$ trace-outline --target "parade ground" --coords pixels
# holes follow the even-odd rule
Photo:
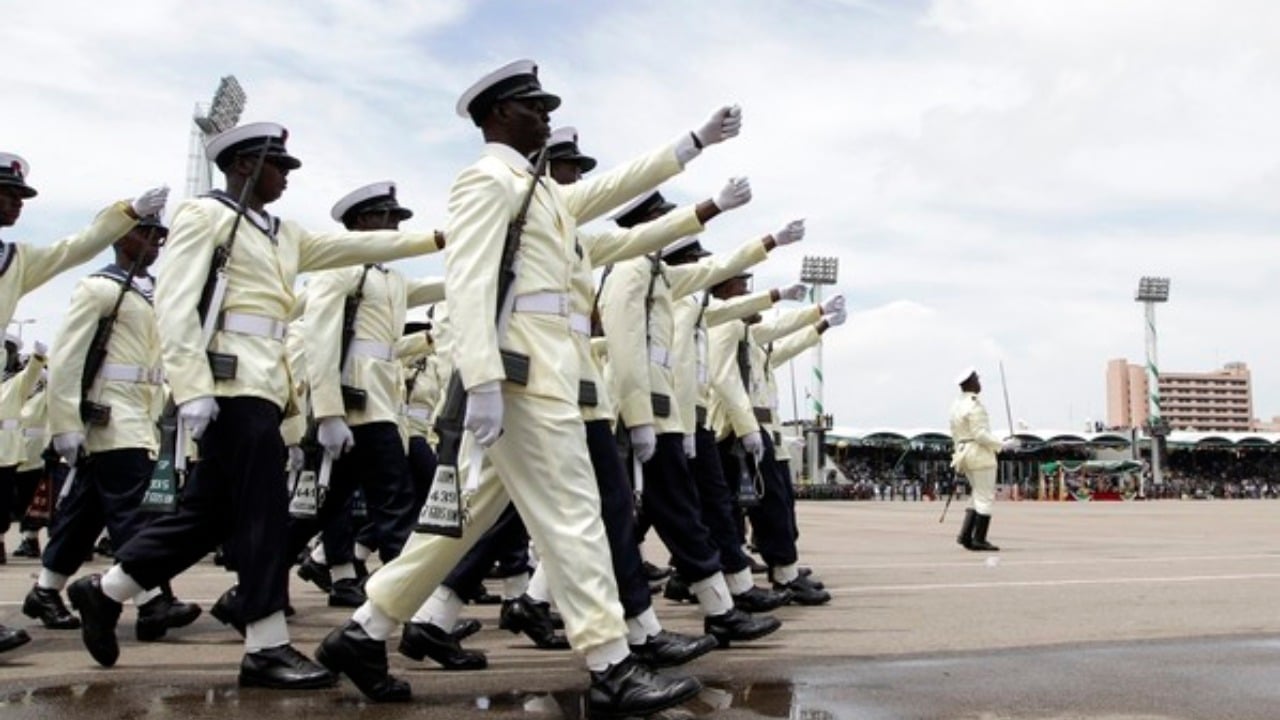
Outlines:
[[[1280,718],[1280,557],[1276,500],[1062,503],[1000,503],[988,538],[1003,549],[999,554],[970,553],[954,543],[964,509],[957,502],[941,524],[942,502],[801,502],[801,563],[812,566],[835,597],[828,607],[783,607],[784,628],[772,637],[710,654],[686,667],[708,686],[698,699],[662,717],[772,718],[1107,719]],[[346,680],[337,689],[306,693],[237,689],[236,674],[243,647],[238,636],[206,615],[160,643],[140,644],[133,639],[133,609],[126,608],[121,620],[122,655],[115,669],[99,669],[82,648],[78,631],[47,631],[23,616],[19,607],[39,568],[34,560],[12,559],[0,569],[0,622],[29,629],[33,642],[0,657],[0,718],[264,718],[286,716],[388,718],[576,718],[587,679],[580,660],[569,653],[538,651],[527,640],[496,629],[497,606],[470,606],[465,613],[486,625],[463,645],[487,651],[491,667],[483,672],[451,673],[391,653],[392,670],[411,681],[416,698],[408,705],[370,706]],[[351,611],[327,608],[324,596],[295,578],[290,589],[298,612],[289,625],[296,645],[307,653]],[[208,606],[230,583],[229,575],[206,560],[173,581],[178,596]],[[654,604],[668,629],[698,633],[702,623],[696,606],[672,604],[658,596]],[[645,549],[651,562],[666,558],[652,537]],[[85,570],[107,567],[101,558]]]

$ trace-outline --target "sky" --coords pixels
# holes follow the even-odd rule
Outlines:
[[[719,105],[737,103],[743,110],[742,136],[708,151],[662,189],[678,203],[710,198],[730,176],[750,177],[753,202],[712,221],[703,245],[723,251],[804,217],[809,233],[801,244],[779,249],[756,271],[756,289],[796,282],[804,255],[839,257],[838,291],[848,299],[849,321],[824,335],[825,404],[838,425],[854,427],[944,427],[957,372],[972,364],[984,375],[992,414],[1003,416],[998,367],[1004,365],[1014,420],[1032,427],[1079,430],[1090,420],[1105,421],[1105,364],[1110,357],[1143,361],[1143,318],[1133,295],[1143,275],[1171,277],[1170,300],[1158,308],[1160,368],[1204,372],[1239,359],[1253,369],[1255,416],[1280,415],[1280,372],[1271,320],[1280,315],[1277,253],[1267,250],[1280,221],[1280,4],[1265,0],[670,0],[574,2],[570,0],[308,0],[304,2],[137,0],[128,4],[49,0],[6,5],[5,113],[0,125],[0,150],[25,156],[39,194],[2,238],[43,244],[80,230],[100,207],[163,182],[183,196],[194,105],[209,102],[221,76],[235,74],[249,98],[241,121],[273,120],[288,126],[290,150],[305,163],[272,211],[318,230],[334,227],[328,208],[347,191],[369,182],[392,179],[416,215],[405,228],[442,228],[450,182],[478,154],[482,141],[476,128],[453,113],[457,98],[474,80],[514,58],[536,59],[544,87],[564,98],[551,123],[578,127],[581,147],[608,168],[696,129]],[[25,338],[52,341],[75,280],[109,260],[105,255],[25,296],[17,311]],[[810,414],[811,360],[807,354],[779,372],[782,418]],[[440,274],[439,256],[397,263],[410,275]]]

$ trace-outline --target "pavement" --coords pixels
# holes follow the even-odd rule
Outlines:
[[[957,504],[940,524],[941,502],[800,502],[801,555],[835,596],[828,607],[780,609],[784,629],[761,641],[713,653],[685,667],[707,685],[702,696],[662,717],[1002,720],[1006,718],[1152,720],[1280,718],[1280,551],[1274,543],[1280,504],[1274,501],[1167,501],[998,504],[989,539],[1003,548],[998,554],[970,553],[953,542],[964,510]],[[464,644],[488,652],[489,670],[455,674],[391,653],[392,670],[411,682],[416,699],[407,705],[369,706],[348,682],[332,690],[294,693],[236,688],[241,640],[206,615],[158,644],[133,641],[131,608],[121,618],[122,655],[114,669],[98,668],[81,646],[78,631],[46,631],[20,614],[20,604],[38,569],[36,562],[14,558],[0,569],[0,622],[29,628],[31,644],[0,656],[0,719],[104,717],[261,718],[280,713],[325,717],[355,713],[368,718],[578,718],[587,676],[572,653],[539,651],[523,638],[496,629],[496,606],[471,606],[465,614],[485,622],[485,629]],[[349,612],[325,607],[323,596],[295,578],[291,595],[299,612],[290,625],[296,645],[308,653]],[[173,581],[178,595],[208,607],[231,581],[221,569],[204,561]],[[656,596],[655,608],[668,629],[698,633],[702,625],[696,606],[675,605]],[[645,553],[651,561],[665,560],[665,551],[651,538]],[[102,571],[108,561],[98,559],[83,571]]]

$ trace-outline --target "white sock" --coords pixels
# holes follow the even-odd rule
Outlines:
[[[162,593],[161,588],[157,587],[150,590],[145,590],[132,597],[134,606],[140,606],[153,599],[160,596]]]
[[[245,648],[248,653],[281,646],[289,644],[289,634],[283,610],[279,610],[266,617],[247,624],[245,636]]]
[[[637,645],[642,644],[662,631],[661,625],[657,618],[652,606],[651,606],[638,615],[625,620],[628,629],[627,642],[631,645]]]
[[[718,572],[710,576],[690,584],[690,588],[698,599],[700,607],[706,616],[717,616],[728,612],[733,609],[732,598],[723,574]]]
[[[505,599],[513,599],[518,597],[526,592],[530,584],[530,573],[520,573],[502,579],[502,597]]]
[[[368,560],[368,559],[372,554],[373,550],[356,541],[353,550],[353,554],[356,559],[363,562]]]
[[[781,584],[787,584],[793,581],[799,577],[798,567],[796,563],[776,566],[772,567],[770,573],[773,582]]]
[[[61,591],[65,588],[68,578],[67,576],[52,571],[47,568],[42,567],[36,585],[41,588]]]
[[[324,548],[323,542],[320,542],[315,545],[310,554],[311,560],[321,565],[327,565],[327,557]]]
[[[750,591],[755,584],[749,567],[734,573],[725,575],[726,581],[731,593],[735,596]]]
[[[601,672],[606,670],[611,666],[619,663],[630,657],[630,649],[625,638],[618,638],[586,650],[584,654],[587,667],[591,672]]]
[[[118,603],[123,603],[142,592],[144,588],[131,577],[123,571],[120,565],[115,565],[101,578],[101,588],[105,595]]]
[[[549,603],[551,600],[551,596],[545,571],[540,564],[534,571],[531,578],[529,580],[527,588],[524,593],[536,601]]]
[[[338,565],[332,566],[330,572],[331,579],[334,581],[345,579],[356,579],[356,574],[354,564],[349,562]]]
[[[385,641],[390,637],[400,623],[395,619],[385,614],[370,602],[366,601],[353,614],[351,619],[363,628],[367,635],[374,640]]]
[[[463,605],[462,600],[448,587],[440,585],[412,617],[413,622],[432,624],[447,632],[451,631],[459,616]]]

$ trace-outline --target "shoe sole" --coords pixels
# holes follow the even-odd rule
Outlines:
[[[465,665],[449,663],[444,662],[428,653],[424,651],[420,651],[415,648],[407,648],[402,640],[397,649],[400,655],[415,661],[422,662],[429,658],[433,662],[440,666],[444,670],[458,672],[474,671],[487,669],[487,659],[483,663],[476,665]]]
[[[321,678],[300,682],[279,683],[260,680],[251,677],[247,677],[242,674],[238,679],[239,686],[243,688],[257,688],[283,690],[300,690],[323,689],[334,687],[339,683],[337,677]]]
[[[755,632],[745,635],[729,637],[711,632],[707,633],[716,637],[720,649],[727,649],[731,646],[731,642],[748,642],[760,639],[774,633],[781,628],[781,624],[779,623],[767,629]]]
[[[37,611],[32,611],[25,602],[22,608],[23,615],[35,620],[39,620],[44,628],[55,630],[76,630],[81,628],[81,624],[79,620],[73,617],[69,620],[64,622],[48,621]]]

